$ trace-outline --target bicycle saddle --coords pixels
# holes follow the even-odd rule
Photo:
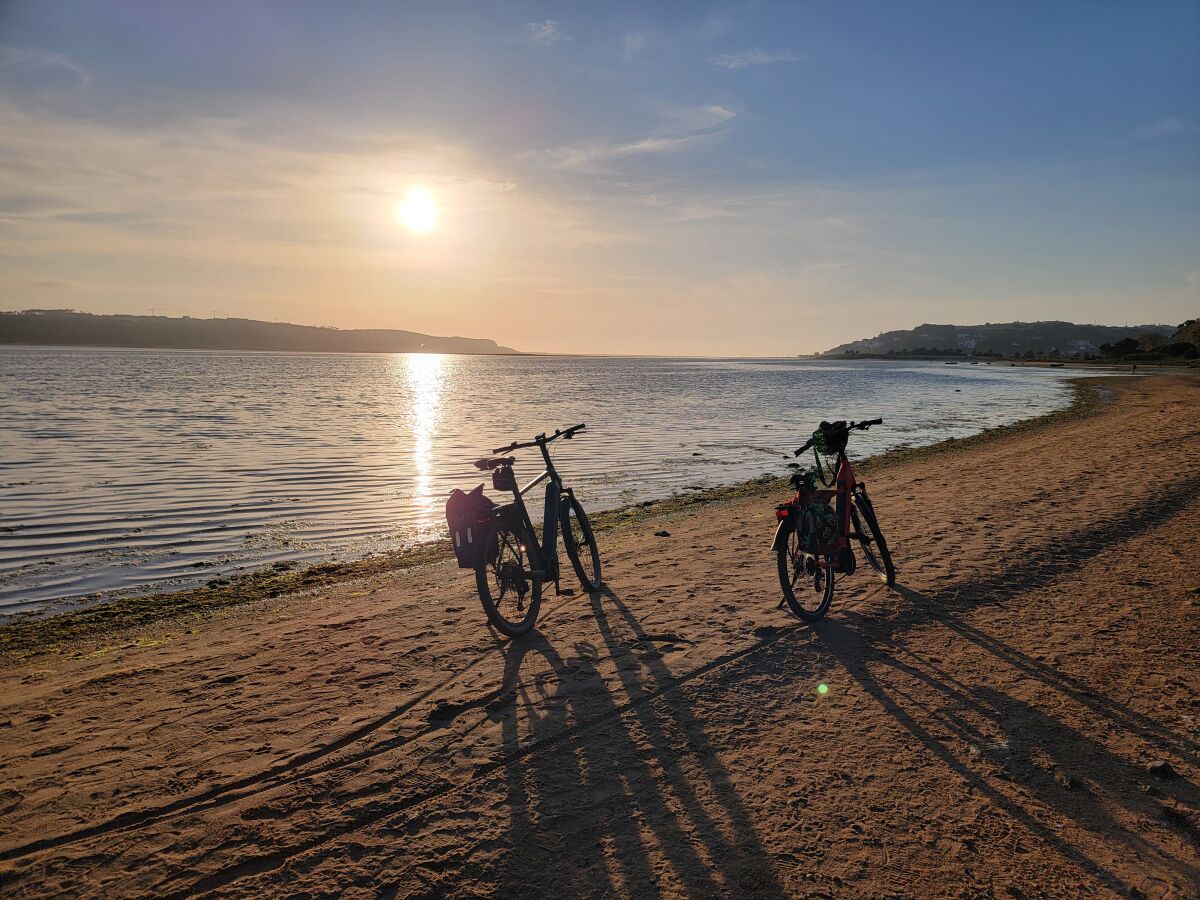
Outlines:
[[[501,466],[510,465],[516,462],[514,457],[500,457],[482,458],[475,461],[474,466],[481,470],[491,470]]]

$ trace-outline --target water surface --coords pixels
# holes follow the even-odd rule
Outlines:
[[[442,535],[444,498],[452,487],[470,487],[482,480],[469,463],[495,446],[585,420],[589,430],[574,441],[557,444],[556,465],[592,510],[785,471],[783,454],[803,441],[820,419],[884,417],[886,425],[854,438],[852,454],[865,455],[902,444],[924,444],[1051,411],[1069,400],[1065,371],[965,364],[864,362],[194,352],[9,347],[0,350],[0,614],[45,606],[53,601],[173,588],[281,560],[343,559],[405,546]],[[525,451],[517,468],[522,481],[538,472],[536,451]]]

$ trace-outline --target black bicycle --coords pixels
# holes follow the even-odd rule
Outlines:
[[[588,517],[571,488],[565,487],[548,450],[551,443],[559,439],[569,440],[586,428],[584,423],[547,435],[543,433],[528,442],[517,442],[491,451],[497,455],[537,446],[542,455],[546,469],[524,487],[518,487],[512,456],[494,456],[475,461],[476,468],[492,472],[494,489],[513,492],[514,501],[486,511],[483,550],[475,566],[478,594],[488,618],[499,631],[513,638],[529,631],[537,620],[543,583],[554,582],[556,593],[560,592],[558,537],[561,529],[564,547],[584,591],[593,592],[602,587],[600,558]],[[542,536],[539,544],[523,495],[547,479]]]

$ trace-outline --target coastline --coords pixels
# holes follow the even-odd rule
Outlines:
[[[351,560],[301,565],[285,562],[248,572],[213,579],[203,585],[174,591],[154,592],[93,602],[74,609],[14,614],[9,621],[0,622],[0,661],[18,662],[45,653],[68,653],[74,643],[96,639],[113,633],[182,618],[197,620],[216,612],[325,588],[350,581],[447,561],[452,556],[447,538]],[[1067,405],[1053,412],[986,429],[964,438],[950,438],[924,446],[899,448],[853,461],[859,473],[866,476],[900,465],[972,448],[985,443],[1095,413],[1113,398],[1111,390],[1105,391],[1100,383],[1126,375],[1068,379],[1073,394]],[[666,519],[704,506],[788,492],[787,475],[767,476],[600,511],[589,516],[598,533],[655,519]]]
[[[865,570],[838,581],[832,612],[812,626],[781,611],[775,561],[768,550],[779,484],[768,481],[722,500],[640,509],[602,534],[605,591],[545,596],[536,631],[510,642],[487,628],[470,576],[446,560],[331,582],[315,588],[79,640],[59,652],[0,667],[0,895],[327,895],[348,889],[396,896],[611,895],[633,896],[984,895],[1194,896],[1200,883],[1200,728],[1195,721],[1200,594],[1193,549],[1200,544],[1200,383],[1194,378],[1092,379],[1083,406],[1056,419],[880,459],[863,471],[899,571],[894,590]],[[1131,461],[1154,459],[1156,478],[1127,477]]]

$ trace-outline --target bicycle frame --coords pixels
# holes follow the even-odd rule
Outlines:
[[[541,439],[536,441],[546,466],[544,471],[522,487],[512,489],[514,500],[510,508],[518,513],[520,522],[526,526],[531,534],[536,536],[537,531],[532,522],[523,496],[542,482],[548,479],[545,495],[542,541],[540,546],[525,548],[531,558],[531,568],[548,580],[557,582],[559,578],[559,569],[557,549],[560,521],[562,497],[571,495],[571,489],[563,487],[561,478],[555,468],[548,449],[548,441]]]
[[[856,567],[850,543],[851,531],[851,499],[856,491],[865,491],[865,485],[857,482],[847,456],[844,450],[839,452],[832,487],[806,491],[800,482],[791,500],[776,507],[776,514],[779,522],[771,548],[773,552],[786,545],[787,539],[793,529],[800,527],[800,518],[806,506],[813,502],[834,500],[836,532],[833,541],[816,548],[814,553],[805,552],[805,556],[812,556],[815,565],[851,575]]]

